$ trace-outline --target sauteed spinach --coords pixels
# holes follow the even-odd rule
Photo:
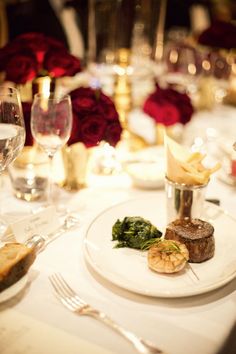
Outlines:
[[[128,216],[121,220],[118,219],[115,223],[112,228],[112,241],[117,241],[115,248],[127,247],[131,248],[144,250],[149,248],[152,244],[158,241],[162,235],[162,232],[157,229],[150,221],[138,216]]]

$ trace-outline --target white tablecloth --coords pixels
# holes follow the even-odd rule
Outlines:
[[[88,225],[99,212],[109,206],[134,197],[159,194],[165,191],[147,191],[135,189],[131,185],[127,175],[104,177],[99,176],[89,187],[73,194],[61,192],[61,197],[67,204],[71,210],[76,210],[81,219],[80,227],[65,233],[59,238],[50,244],[37,258],[29,272],[29,281],[23,292],[7,302],[0,304],[0,354],[11,354],[22,353],[26,354],[77,353],[124,353],[131,354],[136,352],[127,341],[101,323],[89,317],[77,316],[65,309],[54,296],[47,276],[54,272],[61,272],[71,285],[88,302],[106,313],[115,320],[138,335],[150,340],[169,354],[215,354],[226,338],[236,319],[236,279],[220,289],[204,294],[187,298],[171,299],[148,297],[129,292],[114,285],[100,277],[86,264],[83,253],[83,240]],[[220,199],[222,207],[228,210],[231,214],[235,215],[236,189],[225,184],[214,177],[208,186],[207,197]],[[19,210],[28,212],[38,204],[31,204],[15,199],[6,180],[6,187],[2,193],[3,209],[10,211]],[[222,237],[226,236],[227,230],[222,230]]]

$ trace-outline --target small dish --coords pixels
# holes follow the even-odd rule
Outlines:
[[[22,290],[23,290],[27,283],[28,279],[28,275],[27,274],[25,275],[15,283],[1,292],[0,293],[0,303],[4,302],[8,300],[9,300],[15,296]]]
[[[134,161],[126,164],[126,168],[125,169],[132,181],[134,186],[144,189],[158,189],[164,187],[164,178],[165,176],[164,165],[161,163],[153,161]]]

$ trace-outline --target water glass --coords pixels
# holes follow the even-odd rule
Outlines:
[[[18,198],[28,201],[34,201],[45,198],[48,185],[48,181],[49,167],[47,156],[45,154],[35,147],[26,146],[18,158],[14,162],[10,164],[8,168],[8,172],[10,179],[14,195]]]
[[[52,92],[47,95],[39,93],[34,96],[31,112],[31,131],[36,143],[47,153],[50,163],[50,168],[48,188],[48,204],[53,203],[52,182],[52,168],[53,158],[56,152],[60,150],[68,141],[71,133],[72,125],[72,108],[71,99],[69,95],[60,96],[53,92]]]

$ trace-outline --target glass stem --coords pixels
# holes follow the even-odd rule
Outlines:
[[[53,204],[53,156],[55,155],[51,154],[48,154],[49,160],[49,169],[48,186],[47,201],[49,205]]]
[[[6,222],[4,221],[2,217],[3,213],[3,208],[2,201],[1,199],[0,206],[0,238],[6,230],[7,226]],[[0,190],[2,193],[3,187],[3,182],[4,184],[3,179],[2,172],[0,172]]]

